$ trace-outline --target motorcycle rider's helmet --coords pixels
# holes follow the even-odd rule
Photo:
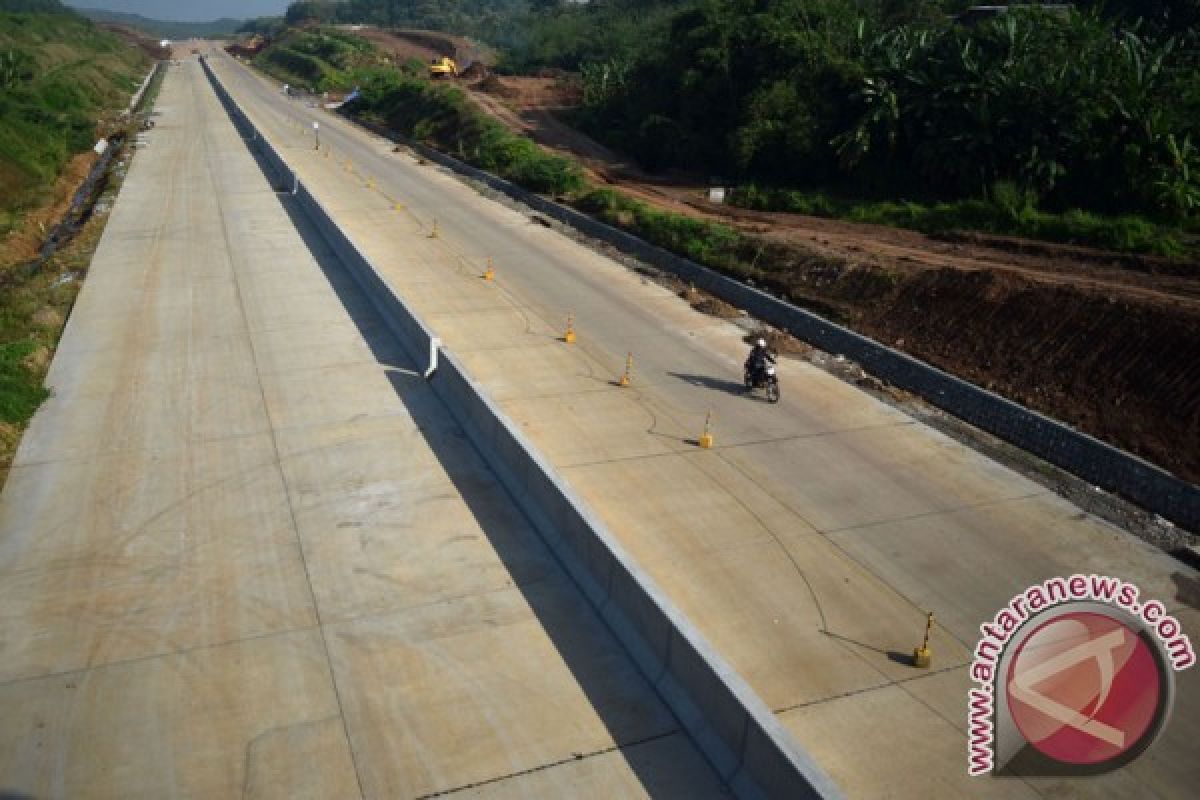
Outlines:
[[[756,346],[760,348],[765,348],[767,343],[764,338],[759,338],[756,342]]]

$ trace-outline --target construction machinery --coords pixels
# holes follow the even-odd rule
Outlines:
[[[236,57],[247,59],[252,58],[255,56],[271,43],[271,38],[255,34],[248,38],[225,47],[227,51]]]
[[[454,60],[446,55],[432,60],[429,66],[429,74],[431,79],[444,79],[458,76],[458,71],[457,66]]]

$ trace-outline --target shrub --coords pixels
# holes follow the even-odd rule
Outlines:
[[[40,381],[26,366],[24,362],[37,346],[33,341],[18,341],[0,345],[0,421],[10,424],[22,424],[29,419],[49,394]]]
[[[1076,209],[1058,213],[1036,209],[1032,193],[1010,182],[999,182],[993,186],[991,199],[965,199],[954,202],[924,203],[909,201],[885,201],[867,202],[835,199],[823,193],[754,186],[739,187],[731,195],[730,204],[755,210],[782,211],[825,217],[836,217],[858,222],[913,229],[932,234],[967,231],[1015,235],[1127,252],[1148,253],[1179,258],[1188,254],[1180,229],[1162,225],[1137,215],[1107,216]]]
[[[653,244],[713,267],[729,269],[736,267],[738,247],[743,243],[740,235],[731,227],[680,214],[655,210],[641,202],[607,188],[591,190],[575,200],[576,207],[609,223],[628,230]]]
[[[461,90],[455,87],[393,72],[395,78],[364,87],[362,103],[353,110],[381,119],[391,128],[408,137],[422,141],[454,154],[476,167],[492,172],[535,192],[561,194],[579,191],[584,187],[583,174],[577,164],[568,159],[545,152],[530,140],[513,134],[497,122],[485,116],[470,104]]]

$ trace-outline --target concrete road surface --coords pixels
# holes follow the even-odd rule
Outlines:
[[[981,625],[1027,586],[1053,576],[1093,572],[1123,577],[1166,604],[1194,637],[1200,634],[1200,582],[1195,571],[1076,507],[1051,492],[805,363],[789,360],[780,367],[784,401],[774,407],[740,389],[744,330],[696,312],[671,293],[520,212],[481,196],[458,180],[329,113],[282,96],[276,87],[226,58],[214,56],[215,67],[236,99],[403,295],[605,520],[632,552],[845,790],[856,797],[1185,797],[1200,783],[1200,669],[1180,674],[1178,703],[1167,733],[1149,753],[1118,773],[1089,781],[968,779],[966,772],[966,664]],[[926,611],[936,612],[933,669],[921,672],[904,663],[923,633]],[[703,452],[694,445],[711,410],[717,447]],[[634,386],[614,386],[630,351],[634,356]],[[570,346],[560,340],[573,312],[580,341]],[[320,120],[323,150],[315,150],[311,121]],[[489,257],[495,264],[496,281],[480,280]]]
[[[260,172],[194,60],[168,71],[148,147],[138,151],[49,374],[54,395],[32,422],[0,502],[0,796],[37,798],[426,797],[441,793],[497,797],[722,796],[722,787],[474,453],[340,265],[290,213]]]

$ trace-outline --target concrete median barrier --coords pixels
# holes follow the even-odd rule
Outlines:
[[[594,608],[715,769],[740,798],[830,798],[842,796],[835,785],[799,746],[755,693],[665,595],[513,423],[476,384],[453,354],[441,347],[438,367],[429,384]],[[242,131],[249,146],[261,154],[265,169],[293,182],[295,200],[368,295],[402,345],[419,365],[427,358],[433,335],[294,174],[238,107],[207,63],[201,62],[222,103]]]
[[[444,353],[444,363],[432,385],[580,588],[722,777],[743,797],[838,797],[832,782],[797,747],[772,713],[625,551],[616,539],[480,388],[471,381],[453,354]]]

